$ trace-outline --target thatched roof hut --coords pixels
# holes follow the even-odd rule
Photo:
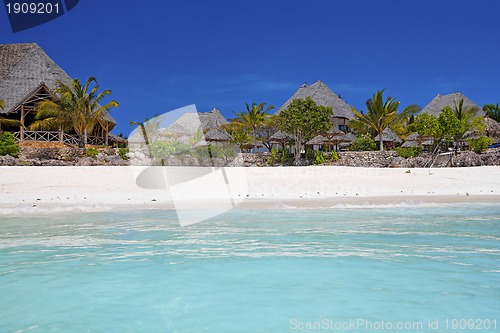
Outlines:
[[[382,141],[385,143],[401,143],[402,141],[397,134],[393,132],[390,128],[387,127],[387,128],[383,130],[382,135]],[[377,135],[374,140],[375,142],[379,142],[380,141],[380,137],[381,136]]]
[[[232,141],[232,139],[231,135],[226,132],[227,131],[221,129],[213,128],[214,129],[210,129],[206,134],[205,132],[205,140],[208,142],[212,141],[213,142],[227,142]]]
[[[218,128],[221,126],[229,123],[226,118],[222,115],[218,109],[215,108],[209,112],[188,112],[184,114],[178,119],[164,130],[165,132],[169,132],[181,135],[191,135],[197,131],[201,125],[203,132]]]
[[[334,93],[326,84],[319,80],[310,86],[305,83],[277,110],[276,114],[278,114],[289,106],[293,100],[302,99],[309,97],[318,105],[323,106],[333,107],[334,114],[333,118],[343,118],[349,120],[354,119],[354,114],[352,111],[351,106]]]
[[[425,146],[429,146],[433,144],[433,139],[430,137],[423,137],[421,136],[416,132],[407,136],[404,142],[401,147],[405,148],[412,147],[418,147],[422,145]]]
[[[342,131],[338,129],[334,128],[332,128],[326,132],[325,136],[329,138],[337,137],[345,135],[345,132]]]
[[[321,135],[317,135],[317,136],[313,138],[307,142],[306,141],[306,145],[319,145],[328,144],[329,142],[327,138]]]
[[[291,138],[288,134],[281,131],[278,131],[270,137],[269,140],[272,143],[282,143],[283,141],[287,141],[291,139]]]
[[[453,108],[456,101],[457,105],[463,98],[463,108],[471,108],[475,110],[476,116],[483,116],[486,114],[478,105],[472,101],[467,97],[458,91],[457,93],[442,95],[438,94],[427,106],[422,109],[421,113],[427,113],[434,116],[438,117],[444,107],[447,106]]]
[[[5,109],[0,111],[5,114],[10,118],[20,118],[22,112],[27,114],[31,112],[31,120],[38,104],[42,99],[56,99],[54,91],[56,87],[56,81],[58,80],[66,84],[71,84],[72,78],[62,69],[35,43],[24,43],[22,44],[0,44],[0,98],[5,101]],[[105,115],[108,122],[108,130],[110,130],[116,125],[116,121],[108,114]]]

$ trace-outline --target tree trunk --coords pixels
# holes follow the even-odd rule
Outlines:
[[[294,156],[295,164],[297,165],[301,158],[301,145],[302,139],[300,131],[297,130],[296,133],[295,152]]]
[[[254,141],[254,149],[253,153],[255,153],[257,149],[256,134],[255,130],[256,129],[252,128],[253,137]]]
[[[379,150],[382,151],[384,150],[383,143],[382,131],[379,131]]]

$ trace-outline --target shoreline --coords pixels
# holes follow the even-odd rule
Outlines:
[[[151,209],[256,209],[312,209],[335,208],[404,207],[429,207],[439,205],[472,204],[494,204],[500,202],[500,167],[445,168],[427,169],[391,169],[327,166],[295,167],[227,168],[223,169],[168,167],[30,167],[0,167],[0,216],[48,214],[59,212],[97,212]]]

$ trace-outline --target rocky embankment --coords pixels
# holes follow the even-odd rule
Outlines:
[[[488,166],[500,166],[500,148],[494,149],[490,149],[481,154],[477,154],[471,151],[460,152],[456,154],[440,156],[436,158],[428,154],[424,154],[414,158],[405,158],[398,156],[396,151],[387,151],[381,152],[377,151],[357,152],[338,152],[339,160],[332,162],[324,162],[325,165],[347,166],[354,167],[379,167],[383,168],[387,167],[398,168],[416,168],[427,167],[433,163],[433,167],[442,167],[446,166],[457,167]],[[270,153],[264,153],[260,154],[243,154],[244,158],[245,166],[268,166],[267,162],[270,157]],[[275,166],[281,165],[276,162]],[[312,164],[312,162],[308,162],[307,164]]]
[[[103,166],[108,165],[128,165],[128,162],[119,157],[118,149],[108,148],[98,150],[98,155],[94,157],[87,156],[85,149],[71,148],[44,148],[22,147],[18,155],[18,159],[10,156],[0,156],[0,165],[7,166],[95,166],[99,165]]]
[[[121,158],[117,149],[107,148],[98,150],[98,155],[94,157],[87,156],[85,150],[74,148],[42,148],[22,147],[18,158],[7,156],[0,156],[0,165],[7,166],[113,166],[136,165],[151,165],[151,160],[141,153],[127,154],[130,160],[125,160]],[[414,158],[405,158],[398,156],[395,151],[380,152],[376,151],[368,152],[339,152],[339,160],[332,162],[325,162],[324,165],[351,166],[349,167],[411,168],[428,167],[434,157],[424,154]],[[470,151],[461,152],[456,155],[441,156],[434,160],[434,167],[446,166],[459,167],[486,166],[500,166],[500,148],[488,150],[480,155]],[[212,166],[239,165],[261,167],[270,166],[266,163],[270,157],[270,153],[249,154],[245,153],[237,163],[225,161],[215,161]],[[198,166],[204,164],[191,157],[180,159],[172,157],[164,161],[165,165],[178,166],[185,165]],[[313,164],[305,160],[304,165]],[[281,166],[277,162],[274,166]]]

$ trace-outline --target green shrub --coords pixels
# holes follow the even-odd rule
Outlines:
[[[482,136],[478,138],[471,138],[467,140],[468,143],[470,148],[476,153],[480,153],[486,150],[489,146],[493,144],[493,140],[490,137]]]
[[[339,160],[340,159],[337,152],[336,151],[332,151],[330,155],[329,162],[331,163]]]
[[[289,162],[291,162],[293,156],[291,154],[287,149],[281,148],[277,151],[280,153],[280,162],[281,164],[285,164]]]
[[[275,164],[277,162],[278,158],[278,149],[273,148],[271,151],[271,155],[267,161],[266,162],[267,165],[271,166]]]
[[[19,146],[16,142],[12,133],[6,132],[2,133],[4,134],[0,134],[0,156],[2,156],[9,155],[13,157],[17,157],[19,150]]]
[[[412,158],[418,156],[421,152],[422,149],[419,147],[404,147],[406,148],[401,147],[397,147],[396,150],[398,156],[405,158]]]
[[[151,153],[154,158],[162,159],[172,155],[180,153],[189,150],[190,146],[181,142],[175,141],[155,141],[150,145],[150,149]]]
[[[98,154],[98,150],[95,148],[87,148],[86,151],[86,156],[89,157],[96,158]]]
[[[353,151],[373,151],[377,149],[377,146],[373,139],[367,135],[361,135],[356,138],[350,146],[350,150]]]
[[[314,164],[319,165],[319,164],[323,164],[325,161],[325,153],[322,151],[314,151]]]
[[[118,154],[120,158],[124,160],[128,160],[130,158],[126,155],[129,151],[129,149],[127,148],[119,148],[118,150]]]

